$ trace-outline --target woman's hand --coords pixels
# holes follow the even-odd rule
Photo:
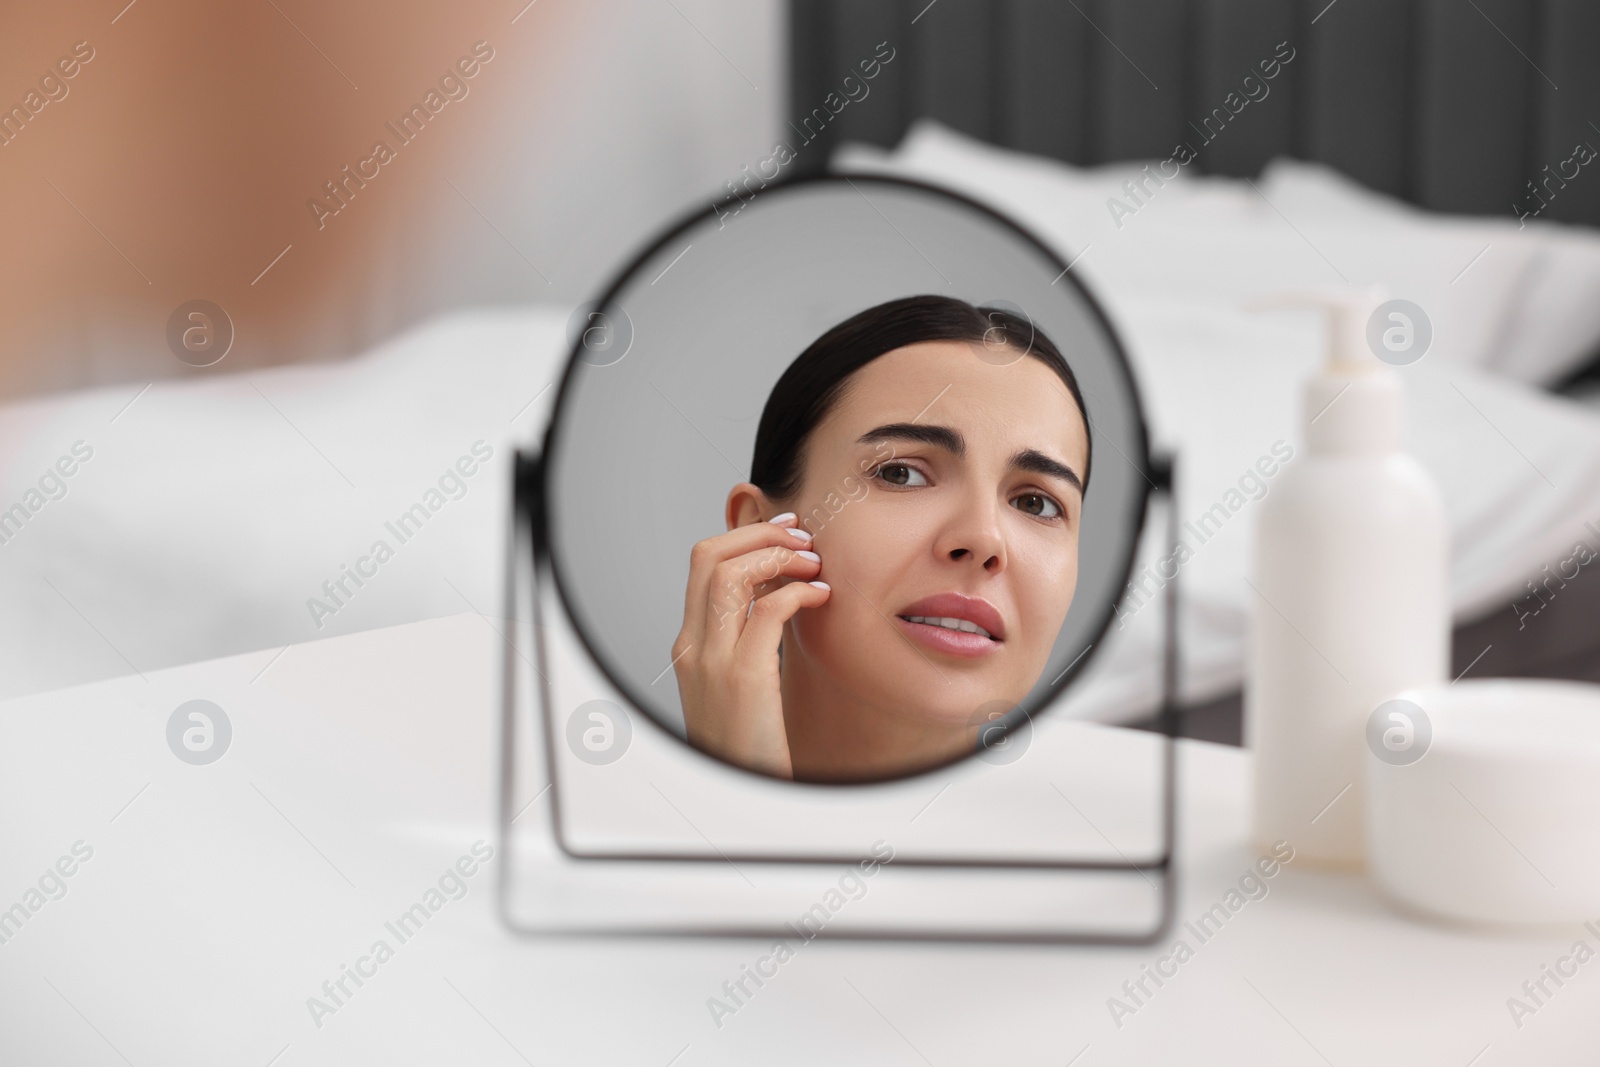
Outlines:
[[[692,549],[683,627],[671,649],[689,741],[697,747],[740,766],[787,779],[793,776],[781,701],[778,650],[785,622],[802,608],[820,606],[831,596],[827,584],[811,582],[821,571],[820,559],[808,548],[812,536],[797,527],[793,512],[766,522],[752,523],[697,543]]]

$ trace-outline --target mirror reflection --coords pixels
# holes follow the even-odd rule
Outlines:
[[[809,784],[900,779],[979,753],[991,760],[1090,664],[1131,570],[1148,494],[1147,443],[1136,389],[1114,334],[1087,293],[1054,254],[1011,222],[960,196],[891,178],[811,178],[766,189],[730,221],[712,212],[679,225],[639,257],[600,301],[574,320],[572,351],[544,447],[545,543],[558,593],[580,639],[622,697],[708,756],[766,777]]]
[[[750,478],[731,487],[725,505],[726,532],[697,542],[691,552],[682,629],[671,651],[689,742],[732,763],[782,778],[813,781],[872,780],[943,764],[975,749],[983,724],[1018,704],[1039,681],[1074,595],[1091,449],[1085,405],[1073,371],[1048,337],[1011,312],[934,294],[892,300],[860,312],[822,334],[785,370],[766,400],[754,443]]]

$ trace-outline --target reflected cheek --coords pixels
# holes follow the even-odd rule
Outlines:
[[[833,592],[823,606],[798,612],[790,625],[805,652],[836,665],[873,652],[880,640],[899,641],[890,619],[896,607],[889,577],[901,570],[897,539],[877,529],[866,512],[873,502],[867,499],[844,510],[820,531],[814,546],[821,559],[819,578],[829,584]]]
[[[864,596],[838,574],[828,578],[832,591],[827,603],[813,609],[803,609],[790,620],[789,627],[794,640],[794,651],[817,673],[854,688],[863,686],[889,650],[880,644],[884,639],[896,639],[889,624],[874,611]]]
[[[1023,598],[1021,602],[1022,623],[1027,635],[1021,643],[1032,656],[1047,657],[1066,618],[1075,594],[1078,576],[1078,558],[1075,544],[1070,554],[1053,553],[1017,574],[1017,589]]]
[[[1062,569],[1062,587],[1060,595],[1063,605],[1069,605],[1075,593],[1079,571],[1079,561],[1077,545],[1075,541]],[[1066,607],[1062,607],[1062,611],[1064,616]]]

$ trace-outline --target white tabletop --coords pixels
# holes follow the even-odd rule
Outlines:
[[[770,948],[766,942],[722,939],[540,939],[510,935],[495,919],[493,861],[448,885],[466,888],[403,943],[386,928],[479,841],[494,843],[499,635],[488,619],[465,615],[149,673],[0,704],[0,910],[21,904],[27,916],[0,927],[0,1063],[149,1064],[637,1063],[655,1067],[717,1063],[1384,1064],[1594,1063],[1600,1028],[1600,960],[1588,961],[1536,1003],[1522,989],[1582,940],[1600,950],[1600,938],[1580,926],[1530,935],[1476,932],[1399,917],[1356,875],[1321,873],[1291,862],[1204,943],[1183,925],[1224,899],[1254,860],[1246,846],[1248,753],[1198,742],[1179,743],[1179,922],[1156,948],[1107,948],[808,942],[732,1014],[715,1021],[706,1002]],[[227,754],[205,767],[182,763],[167,746],[167,720],[180,703],[213,700],[234,727]],[[1159,988],[1147,977],[1136,1002],[1125,990],[1181,938],[1193,952]],[[361,959],[369,975],[314,1019],[307,1002]],[[394,949],[381,963],[367,955],[380,938]],[[1512,996],[1535,1009],[1513,1018]],[[1136,1010],[1113,1016],[1111,997]]]

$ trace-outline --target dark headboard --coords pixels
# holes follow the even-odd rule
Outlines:
[[[1574,146],[1581,140],[1600,149],[1600,0],[966,0],[790,0],[789,118],[797,132],[833,92],[885,40],[896,51],[858,101],[846,104],[796,156],[795,170],[821,170],[832,146],[846,139],[893,146],[912,119],[925,115],[992,143],[1085,165],[1136,158],[1167,158],[1181,141],[1199,149],[1195,165],[1210,173],[1253,176],[1276,154],[1326,162],[1373,188],[1440,211],[1507,216],[1537,207],[1526,184],[1573,167]],[[1204,148],[1194,127],[1285,41],[1295,50],[1262,99],[1249,104]],[[1541,217],[1600,226],[1599,158],[1562,186],[1551,181]]]

